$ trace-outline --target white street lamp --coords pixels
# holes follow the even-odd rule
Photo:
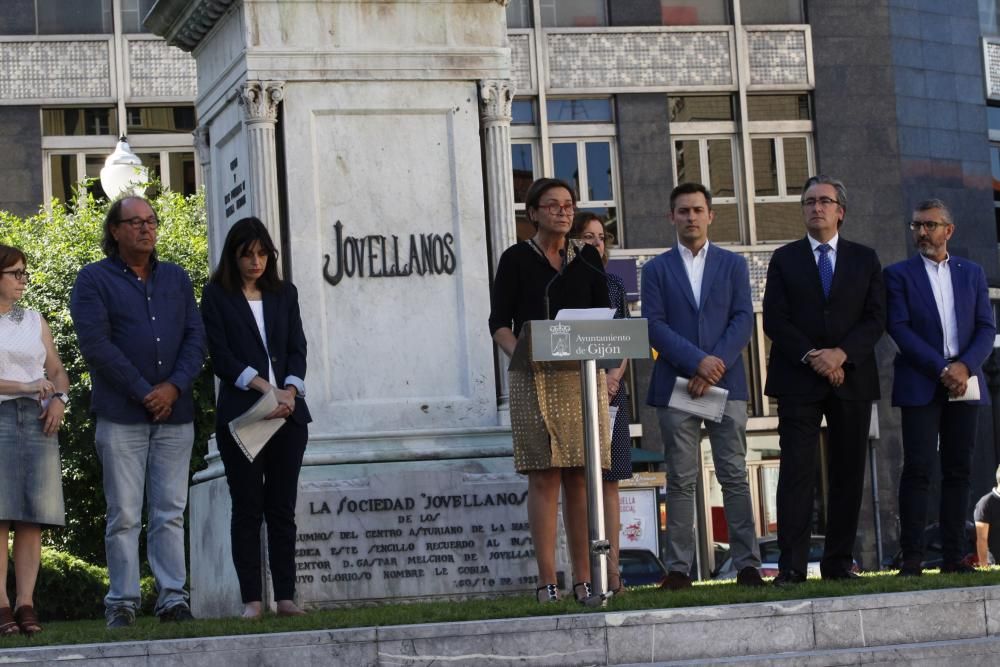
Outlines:
[[[106,160],[105,164],[100,173],[100,181],[105,193],[111,201],[127,194],[142,196],[148,183],[148,171],[136,154],[132,152],[124,134],[118,142],[114,151]]]

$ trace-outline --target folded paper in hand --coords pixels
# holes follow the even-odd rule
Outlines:
[[[956,397],[949,397],[949,401],[980,401],[980,389],[978,380],[978,376],[970,375],[967,384],[966,390],[963,395]]]
[[[252,462],[277,431],[284,425],[286,419],[264,419],[278,407],[278,402],[273,390],[265,394],[248,410],[228,423],[231,435],[248,459]]]
[[[688,385],[689,379],[678,376],[667,407],[680,410],[696,416],[716,422],[722,422],[728,394],[728,390],[711,385],[700,398],[692,398],[688,392]]]

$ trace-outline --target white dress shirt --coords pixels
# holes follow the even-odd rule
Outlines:
[[[839,232],[827,242],[831,249],[827,254],[830,260],[832,270],[834,273],[836,269],[837,253],[837,249],[839,238]],[[814,257],[814,259],[818,265],[820,254],[820,252],[817,248],[822,244],[811,236],[807,235]]]
[[[957,324],[954,295],[949,264],[950,256],[938,263],[924,256],[921,256],[929,280],[942,327],[943,335],[943,354],[946,359],[956,358],[959,353]]]
[[[681,256],[686,271],[696,304],[700,304],[700,300],[702,283],[709,244],[707,240],[696,255],[691,252],[687,247],[678,242],[677,246]]]

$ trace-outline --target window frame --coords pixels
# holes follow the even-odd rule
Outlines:
[[[671,125],[670,141],[672,178],[675,184],[679,184],[680,180],[677,161],[677,141],[697,141],[699,146],[699,163],[701,170],[701,184],[712,192],[708,141],[728,140],[732,151],[734,193],[733,197],[718,197],[713,195],[712,201],[713,206],[724,205],[736,205],[740,238],[738,242],[712,240],[722,246],[749,246],[749,240],[745,207],[742,202],[743,196],[742,162],[738,137],[736,133],[736,122],[720,122],[676,123]],[[704,130],[710,128],[716,131],[689,134],[685,132],[675,134],[674,127],[684,126],[684,129]],[[731,129],[733,132],[724,132],[723,129]]]

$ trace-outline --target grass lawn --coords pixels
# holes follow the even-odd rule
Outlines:
[[[770,586],[762,589],[741,588],[730,582],[705,582],[681,592],[665,592],[652,588],[631,589],[609,601],[604,609],[589,609],[568,600],[553,604],[540,605],[529,596],[508,597],[492,600],[471,600],[459,602],[429,602],[319,611],[297,618],[279,618],[269,615],[258,621],[244,621],[238,618],[198,620],[181,624],[160,624],[156,618],[140,617],[132,628],[112,632],[105,629],[103,620],[63,622],[45,622],[44,609],[39,609],[46,630],[34,638],[20,637],[0,638],[0,653],[4,648],[121,641],[185,638],[443,622],[447,622],[616,611],[629,611],[858,595],[1000,584],[1000,566],[973,574],[940,574],[932,571],[919,578],[898,578],[894,572],[865,574],[860,580],[848,582],[829,582],[810,580],[796,587],[777,589]]]

